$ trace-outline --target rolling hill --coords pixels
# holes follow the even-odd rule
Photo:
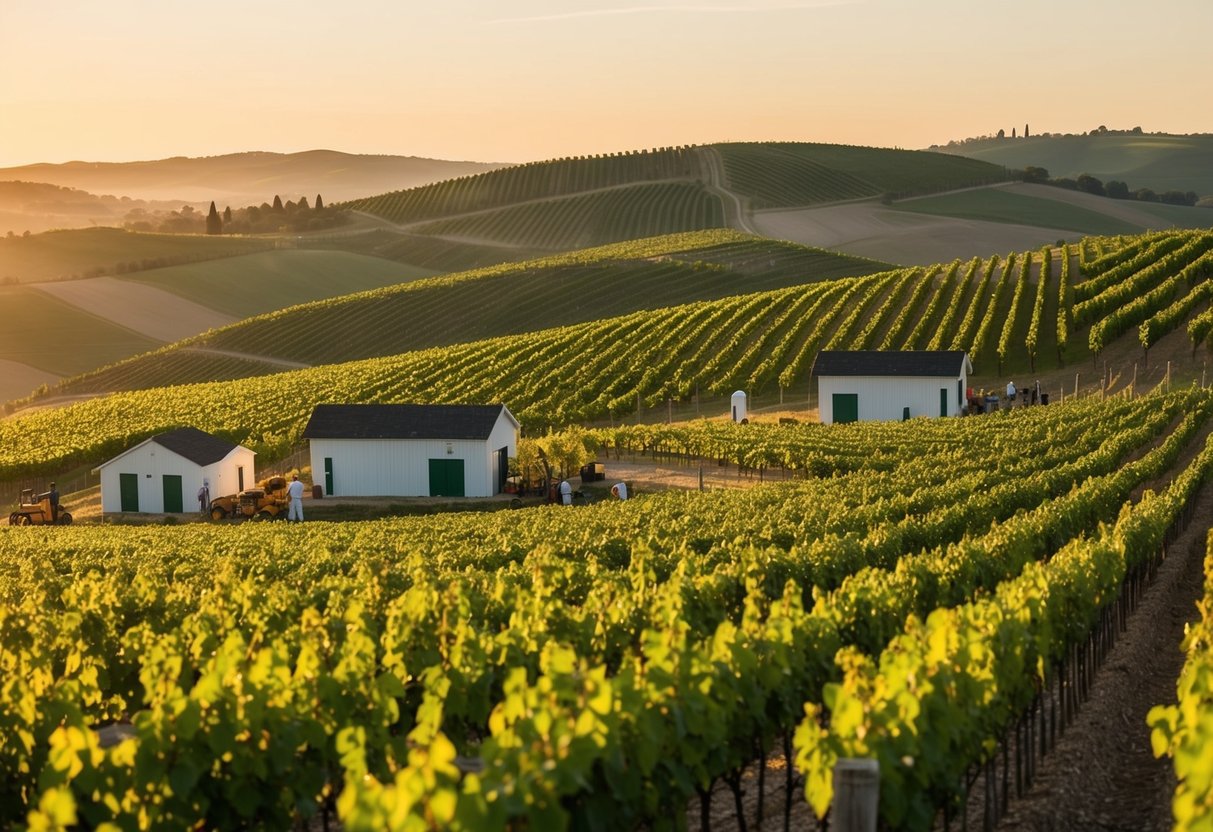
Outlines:
[[[1191,135],[1096,133],[1090,135],[1036,136],[1028,138],[971,140],[933,149],[1011,168],[1043,167],[1054,177],[1075,177],[1086,172],[1105,182],[1112,179],[1126,182],[1131,190],[1149,188],[1160,193],[1168,190],[1195,191],[1202,196],[1213,195],[1213,135]]]
[[[903,269],[601,318],[581,324],[239,380],[122,392],[54,410],[41,410],[0,421],[0,478],[45,473],[97,460],[152,433],[186,423],[246,442],[269,460],[286,452],[297,440],[313,404],[321,402],[505,401],[532,431],[551,425],[635,416],[640,409],[744,388],[771,401],[791,390],[803,397],[814,358],[819,349],[968,349],[977,369],[972,384],[1002,386],[1009,374],[1036,374],[1046,391],[1063,398],[1073,371],[1099,377],[1098,389],[1145,387],[1201,377],[1191,356],[1213,330],[1213,232],[1178,231],[1133,237],[1089,238],[1077,246],[932,267]],[[35,448],[21,438],[32,433],[44,438]]]
[[[382,155],[348,154],[327,149],[293,153],[250,152],[198,158],[179,157],[157,160],[117,163],[76,161],[59,164],[36,164],[0,169],[0,180],[24,180],[140,199],[198,203],[260,204],[278,194],[285,200],[322,193],[328,202],[351,199],[389,189],[407,188],[500,167],[500,164]]]
[[[239,377],[277,371],[281,366],[256,359],[313,365],[381,356],[505,335],[519,335],[518,349],[526,350],[525,333],[554,326],[590,324],[600,319],[648,309],[889,270],[890,265],[726,231],[711,231],[655,238],[403,284],[306,304],[262,315],[63,383],[55,392],[69,395]]]

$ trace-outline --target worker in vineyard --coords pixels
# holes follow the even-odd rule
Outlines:
[[[1009,381],[1006,390],[1006,395],[1008,402],[1008,406],[1009,408],[1014,406],[1017,392],[1013,381]]]
[[[45,496],[49,500],[51,511],[51,516],[52,524],[57,524],[59,511],[60,495],[55,482],[50,482],[50,489]]]
[[[208,512],[210,500],[209,485],[209,480],[204,479],[203,483],[197,494],[197,498],[199,502],[199,510],[201,515],[206,516]]]
[[[565,506],[571,506],[573,493],[571,485],[567,479],[562,479],[558,487],[558,491],[561,504]]]
[[[626,501],[628,498],[628,490],[625,482],[620,481],[612,486],[611,491],[612,495],[621,501]]]
[[[304,484],[299,480],[297,473],[292,476],[292,482],[288,485],[287,494],[289,500],[288,513],[288,521],[299,522],[303,520],[302,498],[304,491]]]

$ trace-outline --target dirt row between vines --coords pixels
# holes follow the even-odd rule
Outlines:
[[[1132,832],[1172,829],[1170,801],[1176,784],[1170,758],[1155,759],[1145,718],[1151,707],[1173,703],[1184,658],[1181,648],[1186,625],[1198,619],[1196,604],[1203,594],[1203,566],[1208,532],[1213,525],[1213,483],[1205,483],[1194,504],[1189,525],[1168,548],[1155,576],[1094,679],[1089,697],[1057,743],[1037,765],[1034,782],[1022,798],[1011,797],[1008,812],[995,828],[1000,832]],[[738,822],[735,796],[725,784],[718,781],[712,793],[710,830],[783,830],[786,772],[785,756],[776,750],[766,758],[763,823],[757,824],[757,764],[742,775],[744,825]],[[1206,425],[1194,438],[1168,474],[1148,486],[1158,492],[1202,450],[1213,431],[1213,425]],[[804,830],[820,828],[804,799],[803,781],[795,777],[790,828]],[[976,789],[968,804],[968,830],[983,829],[983,800]],[[688,828],[702,829],[699,802],[688,806]],[[960,819],[953,819],[951,829],[963,829]]]

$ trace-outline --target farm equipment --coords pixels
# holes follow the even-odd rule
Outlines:
[[[10,514],[9,521],[10,525],[70,525],[72,521],[72,514],[60,508],[56,517],[53,511],[49,492],[35,496],[33,489],[25,489],[21,491],[20,506]]]
[[[267,479],[254,488],[244,490],[237,494],[216,498],[210,503],[210,517],[215,520],[244,517],[256,520],[266,520],[286,516],[289,500],[287,494],[288,483],[285,477],[275,476]]]

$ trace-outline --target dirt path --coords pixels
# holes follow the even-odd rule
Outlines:
[[[1206,534],[1213,522],[1213,487],[1206,486],[1198,499],[1191,524],[1169,550],[1169,555],[1104,666],[1096,675],[1092,694],[1055,749],[1044,759],[1029,795],[1011,804],[1011,810],[998,828],[1001,832],[1049,832],[1056,830],[1166,830],[1172,828],[1170,802],[1175,783],[1171,760],[1154,758],[1145,716],[1153,706],[1175,702],[1176,682],[1185,660],[1180,648],[1186,624],[1198,618],[1196,603],[1202,595],[1202,572]]]

